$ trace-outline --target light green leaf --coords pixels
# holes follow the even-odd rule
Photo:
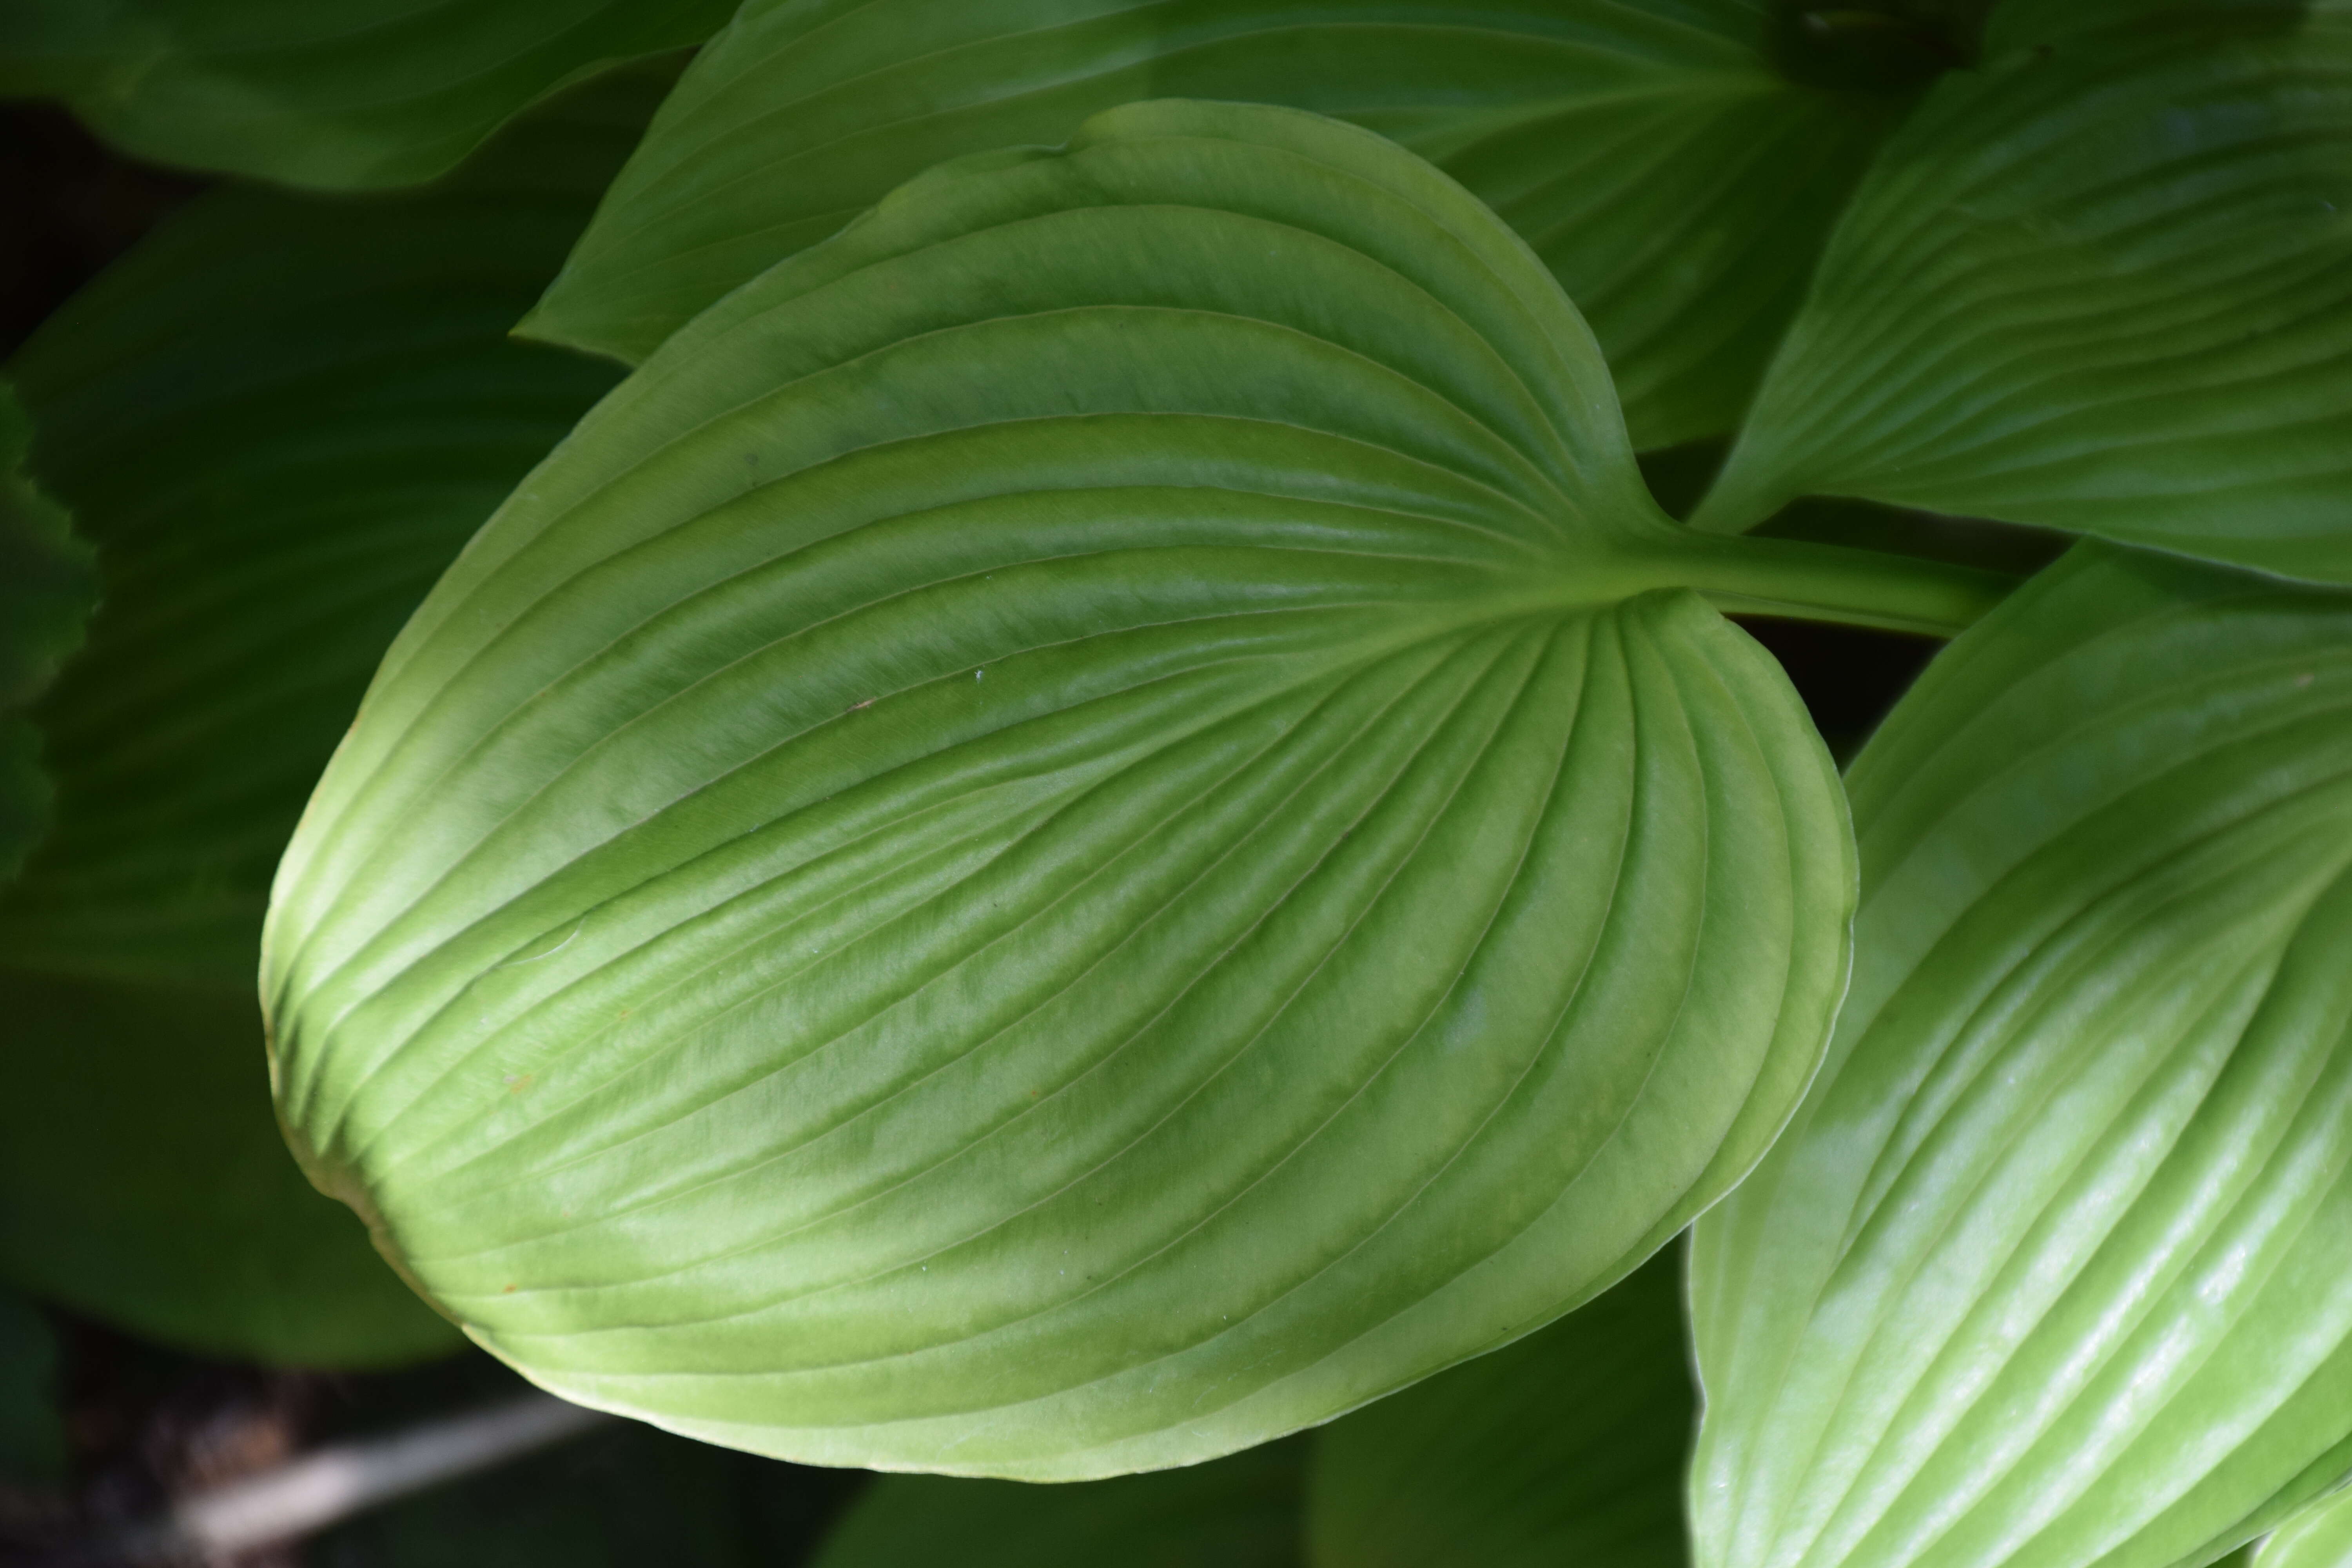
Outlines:
[[[1796,1101],[1843,984],[1851,847],[1825,752],[1773,661],[1691,591],[1812,572],[1826,548],[1685,534],[1647,500],[1589,333],[1536,259],[1457,185],[1378,136],[1291,110],[1168,103],[1098,118],[1066,154],[998,154],[939,170],[704,315],[601,405],[487,527],[402,633],[288,853],[265,945],[281,1112],[321,1183],[371,1212],[419,1280],[486,1346],[567,1395],[723,1443],[828,1463],[1068,1479],[1191,1462],[1314,1423],[1541,1325],[1626,1272],[1740,1176]]]
[[[1186,1468],[1071,1485],[1047,1486],[931,1476],[890,1476],[878,1479],[847,1513],[814,1560],[816,1568],[1299,1568],[1302,1439],[1292,1439]]]
[[[732,0],[336,0],[325,5],[276,0],[12,0],[0,10],[0,95],[60,98],[99,133],[142,159],[324,189],[364,189],[418,184],[448,172],[503,123],[538,100],[617,63],[701,43],[727,22]]]
[[[38,736],[22,712],[81,639],[84,621],[95,599],[96,581],[89,547],[73,534],[67,514],[39,490],[23,471],[29,442],[29,425],[13,387],[0,381],[0,885],[5,885],[50,822],[51,786],[38,763]]]
[[[2295,1514],[2270,1535],[2247,1559],[2251,1568],[2341,1568],[2352,1560],[2352,1492],[2339,1491]]]
[[[1772,64],[1773,12],[1759,0],[1516,0],[1474,7],[1445,0],[751,0],[691,67],[527,331],[638,362],[699,310],[778,260],[824,238],[893,187],[940,160],[1008,145],[1062,142],[1087,115],[1134,99],[1181,97],[1292,104],[1367,124],[1440,163],[1526,235],[1581,308],[1609,355],[1637,445],[1654,447],[1731,428],[1798,300],[1829,225],[1904,100],[1796,85]]]
[[[1682,1299],[1682,1247],[1668,1248],[1595,1301],[1514,1345],[1465,1363],[1339,1421],[1318,1433],[1308,1481],[1309,1562],[1317,1568],[1533,1568],[1563,1563],[1605,1568],[1683,1568],[1690,1560],[1683,1508],[1685,1466],[1696,1413]]]
[[[1696,1233],[1694,1310],[1706,1405],[1692,1483],[1698,1561],[1706,1567],[2148,1568],[2210,1562],[2336,1482],[2352,1452],[2352,596],[2086,543],[1942,654],[1854,764],[1849,782],[1864,869],[1853,986],[1823,1071],[1771,1156]]]
[[[550,276],[661,87],[642,77],[599,82],[520,124],[453,184],[414,197],[322,202],[237,189],[206,196],[146,240],[44,326],[11,365],[37,419],[40,468],[100,548],[106,595],[87,647],[34,711],[58,788],[55,826],[0,903],[0,986],[34,1001],[0,1002],[9,1047],[0,1085],[0,1271],[96,1314],[206,1350],[308,1363],[396,1359],[453,1343],[455,1335],[387,1270],[348,1215],[308,1188],[273,1122],[253,980],[268,879],[303,804],[399,624],[496,502],[614,379],[603,366],[505,338],[505,329]]]
[[[2352,8],[2299,14],[2233,7],[2062,38],[1942,81],[1883,153],[1842,222],[1698,526],[1726,531],[1748,526],[1800,493],[1844,495],[2071,530],[2315,580],[2352,580]]]

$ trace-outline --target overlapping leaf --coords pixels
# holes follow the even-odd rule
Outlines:
[[[2250,1556],[2253,1568],[2338,1568],[2352,1558],[2352,1495],[2340,1492],[2301,1511],[2278,1529]]]
[[[1841,494],[2084,531],[2296,576],[2352,583],[2352,9],[2252,5],[2153,6],[2105,31],[2063,28],[1979,72],[1947,78],[1884,151],[1832,237],[1807,303],[1776,359],[1700,526],[1744,528],[1799,493]],[[2067,8],[2012,3],[1991,21],[1995,45],[2040,37]]]
[[[940,160],[1003,146],[1061,142],[1087,115],[1138,98],[1186,97],[1292,104],[1370,125],[1441,163],[1529,238],[1591,323],[1611,360],[1637,444],[1653,447],[1730,428],[1798,300],[1827,227],[1901,100],[1793,84],[1769,60],[1772,12],[1756,0],[1517,0],[1473,7],[1448,0],[752,0],[692,66],[530,328],[539,334],[639,361],[690,317],[772,263],[827,237],[892,187]]]
[[[828,1462],[1067,1478],[1190,1462],[1319,1420],[1546,1322],[1646,1257],[1757,1157],[1808,1077],[1843,980],[1850,849],[1827,758],[1777,667],[1686,584],[1736,600],[1817,550],[1682,533],[1643,492],[1593,342],[1537,260],[1457,185],[1380,137],[1286,110],[1162,103],[1114,110],[1063,154],[997,154],[937,172],[705,314],[604,403],[496,518],[409,623],[313,803],[280,875],[266,952],[282,1115],[322,1182],[368,1209],[418,1279],[484,1343],[554,1389],[718,1441]]]
[[[303,6],[272,0],[14,0],[0,11],[0,95],[58,97],[102,134],[141,158],[321,188],[359,189],[416,184],[447,172],[509,117],[552,91],[618,62],[699,44],[727,22],[732,0],[352,0]]]
[[[37,734],[22,714],[81,636],[84,620],[95,598],[95,574],[89,547],[74,536],[66,514],[38,490],[23,470],[30,430],[13,388],[0,382],[0,886],[11,878],[48,824],[52,789],[39,764]]]
[[[1699,1562],[1710,1568],[2081,1568],[2207,1563],[2336,1482],[2352,1457],[2352,596],[2086,543],[1946,651],[1857,762],[1849,780],[1864,867],[1853,984],[1826,1066],[1789,1131],[1752,1178],[1697,1228],[1693,1289],[1706,1410],[1692,1483]]]
[[[924,1476],[888,1476],[876,1482],[842,1521],[814,1560],[814,1568],[921,1568],[950,1563],[975,1568],[1092,1568],[1113,1563],[1127,1568],[1299,1568],[1301,1467],[1305,1439],[1295,1439],[1180,1469],[1068,1486],[1039,1487],[1009,1482]]]
[[[1308,1562],[1316,1568],[1524,1568],[1569,1563],[1618,1568],[1683,1568],[1690,1560],[1683,1502],[1685,1463],[1696,1415],[1682,1299],[1681,1247],[1662,1252],[1612,1290],[1540,1332],[1377,1403],[1318,1432],[1310,1472]]]
[[[273,1125],[252,984],[269,876],[302,805],[396,627],[476,526],[613,378],[594,363],[506,340],[505,329],[551,274],[662,85],[634,78],[596,85],[519,127],[450,187],[400,200],[323,203],[240,190],[208,196],[151,237],[45,326],[11,367],[38,418],[41,467],[102,549],[107,596],[87,647],[35,711],[58,796],[54,827],[0,903],[0,963],[9,1047],[0,1094],[0,1270],[84,1309],[202,1348],[306,1362],[386,1360],[451,1343],[453,1331],[399,1284],[345,1213],[308,1188]]]

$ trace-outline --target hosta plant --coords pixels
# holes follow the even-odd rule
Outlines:
[[[564,1396],[777,1458],[940,1475],[877,1486],[825,1551],[839,1568],[931,1560],[983,1539],[1008,1562],[1604,1563],[1736,1568],[2200,1568],[2276,1529],[2260,1562],[2330,1562],[2352,1438],[2352,12],[2336,0],[1786,5],[1763,0],[749,0],[734,15],[498,0],[457,21],[389,3],[299,26],[275,6],[27,4],[0,26],[0,87],[54,95],[135,152],[337,194],[226,185],[169,221],[13,358],[0,650],[0,991],[23,1048],[0,1186],[0,1270],[26,1289],[172,1339],[300,1362],[390,1362],[464,1335]],[[1853,658],[1949,640],[1844,771],[1757,627],[1844,626]],[[238,1176],[215,1199],[164,1174],[208,1147]]]

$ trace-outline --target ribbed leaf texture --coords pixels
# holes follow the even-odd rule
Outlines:
[[[1302,1437],[1184,1468],[1073,1485],[1043,1487],[1003,1481],[929,1476],[894,1476],[878,1479],[845,1515],[814,1559],[814,1568],[900,1568],[952,1563],[981,1568],[1300,1568]]]
[[[1293,104],[1370,125],[1437,161],[1527,236],[1578,303],[1610,357],[1637,445],[1654,447],[1729,430],[1792,311],[1832,218],[1903,100],[1792,84],[1769,61],[1771,8],[1758,0],[751,0],[695,62],[527,331],[636,362],[719,297],[780,259],[824,238],[893,187],[940,160],[1008,145],[1062,142],[1087,115],[1139,98],[1181,97]]]
[[[1682,584],[1779,542],[1685,535],[1642,490],[1592,340],[1536,258],[1456,184],[1374,134],[1290,110],[1175,103],[1114,110],[1061,154],[996,154],[940,170],[701,317],[595,411],[490,523],[402,634],[288,854],[265,946],[282,1115],[323,1183],[366,1209],[417,1279],[485,1345],[563,1394],[725,1443],[822,1462],[1066,1479],[1192,1462],[1313,1423],[1540,1325],[1630,1269],[1738,1177],[1769,1142],[1811,1071],[1843,977],[1851,847],[1827,755],[1770,658]]]
[[[1315,1568],[1526,1568],[1565,1563],[1624,1568],[1683,1568],[1691,1561],[1683,1507],[1686,1458],[1696,1416],[1683,1299],[1682,1247],[1663,1251],[1614,1289],[1540,1332],[1382,1400],[1318,1432],[1308,1477],[1308,1562]]]
[[[339,0],[311,6],[278,0],[12,0],[0,10],[0,95],[60,98],[98,132],[140,158],[321,189],[361,189],[418,184],[447,172],[510,117],[548,94],[618,62],[699,44],[727,23],[730,0]]]
[[[1984,70],[1946,78],[1885,150],[1840,225],[1718,485],[1695,519],[1702,528],[1744,528],[1799,493],[1834,494],[2067,529],[2314,580],[2352,583],[2352,9],[2143,5],[2141,18],[2010,51]],[[1992,20],[1996,43],[2063,9],[2013,2]]]
[[[167,223],[46,324],[11,366],[39,420],[40,467],[102,550],[106,596],[87,647],[34,712],[58,788],[55,826],[0,903],[0,1004],[11,1045],[0,1086],[0,1269],[45,1292],[174,1343],[308,1363],[391,1360],[452,1344],[454,1333],[397,1281],[347,1216],[311,1190],[285,1152],[268,1100],[254,975],[269,879],[303,804],[401,621],[503,495],[614,379],[599,365],[505,338],[505,329],[548,279],[664,86],[657,74],[596,83],[520,125],[451,184],[415,197],[328,202],[237,189],[209,195]]]
[[[96,594],[96,574],[89,544],[75,536],[67,514],[24,473],[30,427],[14,388],[0,381],[0,887],[15,874],[50,821],[52,787],[39,763],[37,733],[23,713],[79,642]]]
[[[2337,1482],[2352,1449],[2352,598],[2090,542],[1943,653],[1854,764],[1849,781],[1864,868],[1853,983],[1827,1064],[1790,1130],[1755,1175],[1696,1229],[1694,1316],[1706,1403],[1692,1485],[1698,1562],[1707,1568],[2080,1568],[2207,1563]]]

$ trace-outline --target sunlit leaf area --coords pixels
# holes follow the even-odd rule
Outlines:
[[[0,0],[0,1563],[69,1568],[2352,1568],[2352,3],[2294,0]]]

